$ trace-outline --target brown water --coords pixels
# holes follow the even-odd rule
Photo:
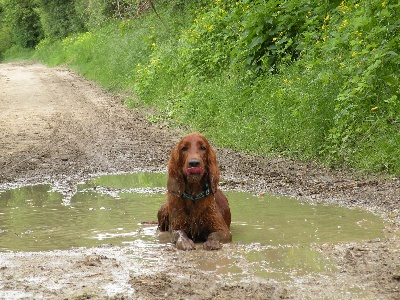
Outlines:
[[[155,221],[158,208],[165,201],[164,188],[166,181],[166,174],[156,174],[143,173],[126,175],[108,175],[78,186],[78,191],[67,205],[62,202],[62,194],[52,191],[49,185],[29,186],[0,193],[0,251],[39,251],[61,249],[68,249],[72,247],[88,247],[106,244],[118,245],[144,243],[149,246],[156,246],[160,243],[156,233],[156,226],[142,223]],[[357,241],[383,237],[382,231],[384,224],[382,219],[365,211],[332,206],[314,205],[304,205],[295,199],[266,195],[259,197],[246,193],[227,192],[232,213],[232,222],[231,229],[234,242],[244,244],[258,243],[265,246],[298,245],[303,246],[313,243]]]
[[[257,197],[244,193],[226,193],[230,200],[233,224],[231,230],[235,240],[245,243],[259,243],[272,246],[292,244],[305,245],[315,242],[322,243],[329,242],[333,243],[340,242],[360,241],[366,239],[383,237],[382,230],[385,224],[381,218],[365,211],[334,206],[310,205],[301,204],[298,200],[287,197],[279,197],[268,195]]]
[[[129,245],[150,250],[165,246],[165,241],[161,242],[155,224],[147,224],[155,220],[158,209],[165,199],[166,174],[157,174],[143,173],[124,175],[107,175],[78,186],[77,191],[69,203],[65,203],[61,194],[55,191],[48,185],[29,186],[0,193],[0,251],[41,251],[70,249],[76,247],[89,247],[103,245]],[[305,205],[292,198],[267,195],[259,197],[247,193],[227,192],[232,214],[232,230],[234,251],[228,250],[227,255],[221,255],[216,251],[209,255],[207,260],[202,259],[200,253],[197,267],[206,271],[212,271],[229,278],[243,278],[246,269],[255,276],[266,278],[279,278],[316,271],[331,270],[333,266],[317,252],[311,249],[311,243],[332,243],[358,241],[383,237],[382,231],[384,224],[383,219],[364,211],[333,206],[313,205]]]

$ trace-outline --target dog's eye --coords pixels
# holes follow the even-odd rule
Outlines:
[[[186,146],[182,147],[181,151],[182,149],[182,152],[186,152],[188,149],[188,147],[184,147]]]
[[[204,151],[206,150],[206,147],[202,145],[201,147],[200,145],[200,149]]]

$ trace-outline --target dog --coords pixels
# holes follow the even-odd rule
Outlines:
[[[221,248],[223,243],[228,243],[232,241],[232,236],[230,231],[231,215],[228,200],[218,187],[219,179],[219,171],[215,154],[206,138],[199,133],[191,133],[182,138],[172,151],[168,164],[167,200],[158,211],[158,230],[171,232],[171,241],[176,244],[177,249],[186,250],[194,250],[196,242],[203,242],[204,250],[216,250]]]

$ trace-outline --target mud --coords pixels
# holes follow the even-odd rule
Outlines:
[[[146,249],[146,245],[115,247],[78,248],[65,251],[31,252],[0,252],[0,299],[244,299],[400,299],[400,203],[400,179],[387,176],[370,176],[329,170],[311,163],[301,163],[283,158],[268,158],[241,153],[230,149],[217,149],[222,177],[221,187],[225,190],[251,191],[257,194],[269,193],[293,196],[303,202],[341,205],[350,208],[363,208],[386,219],[385,238],[353,243],[332,243],[316,244],[311,247],[333,262],[336,271],[330,270],[279,280],[260,279],[249,270],[244,279],[236,280],[220,276],[216,270],[207,271],[198,267],[198,260],[209,260],[238,251],[256,251],[264,245],[253,244],[248,246],[234,243],[227,245],[219,251],[207,252],[200,250],[189,252],[176,251],[173,246],[166,244],[156,249]],[[102,174],[150,171],[164,171],[170,151],[187,129],[171,129],[165,124],[149,122],[151,111],[141,107],[129,111],[123,104],[124,96],[108,94],[91,82],[64,68],[48,68],[38,64],[15,64],[0,64],[0,191],[32,184],[51,184],[63,193],[66,203],[75,192],[78,183]]]

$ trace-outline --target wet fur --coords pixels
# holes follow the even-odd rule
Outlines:
[[[198,133],[193,133],[184,137],[176,146],[172,151],[168,165],[167,200],[158,211],[158,227],[160,231],[170,231],[172,241],[175,242],[178,249],[187,250],[195,249],[194,242],[204,242],[203,247],[207,250],[212,250],[221,248],[221,243],[231,242],[232,237],[230,231],[231,215],[228,201],[225,195],[218,189],[219,177],[219,171],[215,154],[209,143],[205,137]],[[207,183],[211,191],[209,195],[201,199],[193,201],[189,199],[180,197],[184,192],[194,196],[202,192],[205,188]],[[199,161],[199,168],[204,169],[204,174],[192,176],[187,175],[190,161]]]

